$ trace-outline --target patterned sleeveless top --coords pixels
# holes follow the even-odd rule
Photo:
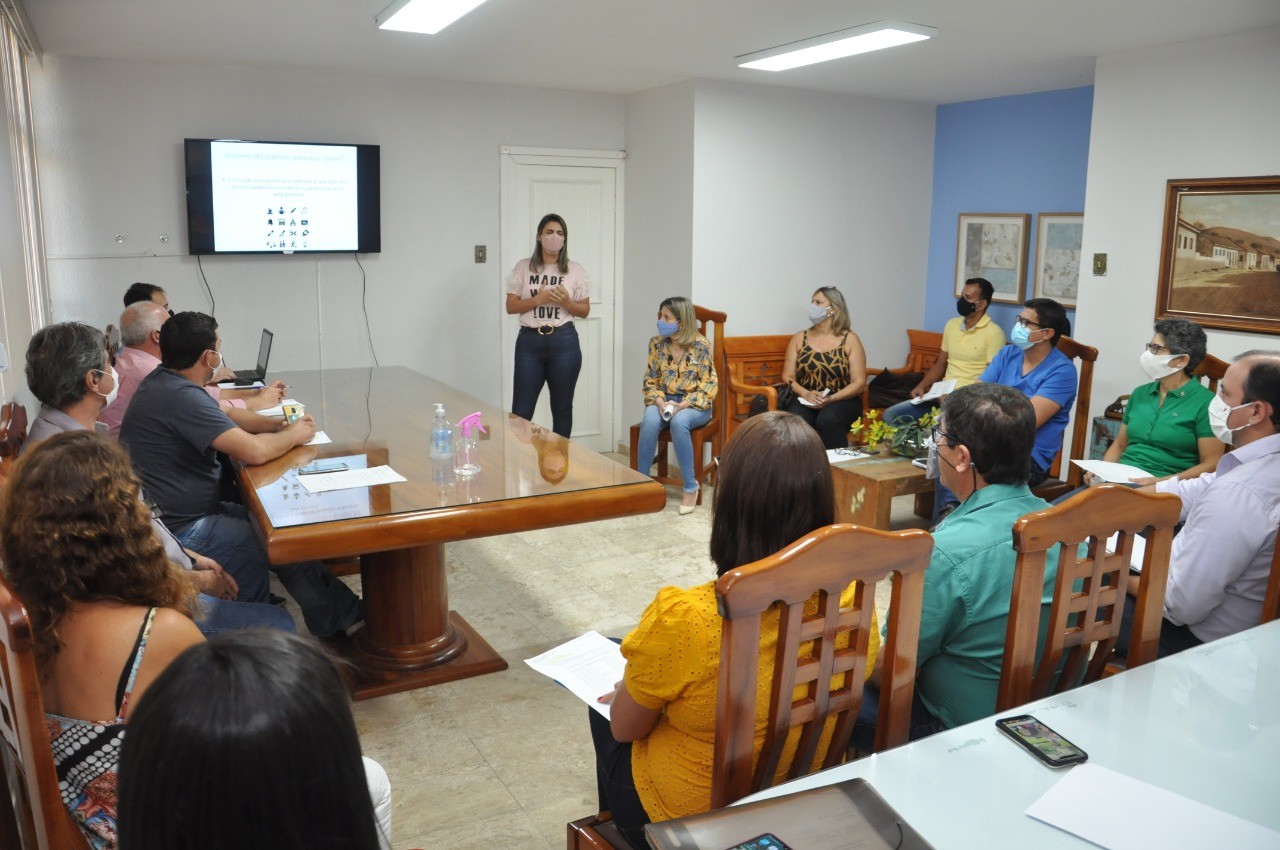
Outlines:
[[[845,347],[848,335],[847,330],[835,348],[829,351],[817,352],[808,346],[806,329],[797,357],[796,366],[796,381],[806,389],[820,391],[827,388],[834,393],[846,387],[850,382],[849,362]]]
[[[113,721],[93,722],[46,713],[46,724],[51,741],[62,800],[93,850],[113,850],[117,842],[117,769],[124,736],[126,715],[132,691],[157,610],[154,606],[148,612],[130,658],[126,664],[127,678],[116,717]]]

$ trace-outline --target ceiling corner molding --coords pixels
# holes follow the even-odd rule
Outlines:
[[[24,8],[22,0],[0,0],[0,13],[8,23],[21,47],[25,53],[35,57],[38,62],[42,62],[43,52],[38,39]]]

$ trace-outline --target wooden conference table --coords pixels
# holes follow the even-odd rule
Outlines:
[[[455,612],[449,610],[444,555],[444,543],[663,510],[667,498],[661,484],[572,442],[532,436],[529,423],[405,367],[272,373],[290,387],[286,395],[301,402],[333,443],[298,448],[265,465],[238,469],[245,501],[273,564],[360,555],[365,623],[345,651],[353,665],[356,700],[506,669],[507,663]],[[429,457],[429,436],[435,402],[443,403],[452,422],[478,410],[491,434],[479,442],[481,472],[468,480],[454,477],[451,463],[433,463]],[[388,464],[408,481],[310,495],[297,481],[296,468],[317,459],[340,458],[353,469]]]
[[[1276,831],[1280,828],[1280,635],[1278,620],[1000,715],[1032,714],[1087,752],[1092,762]],[[998,731],[989,717],[913,743],[789,782],[744,799],[743,803],[859,777],[868,780],[893,808],[938,850],[950,848],[1079,848],[1096,846],[1023,813],[1065,774],[1046,768]],[[1128,809],[1126,800],[1097,795],[1090,803],[1101,813]]]

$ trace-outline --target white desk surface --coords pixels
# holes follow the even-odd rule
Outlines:
[[[1032,714],[1085,750],[1092,762],[1267,827],[1280,830],[1280,620],[1223,640],[1211,643],[1001,715]],[[1023,814],[1064,773],[1041,765],[996,729],[992,717],[946,731],[920,741],[781,785],[747,798],[744,802],[859,777],[867,779],[900,815],[937,848],[1075,848],[1095,846]],[[1124,800],[1098,800],[1097,806],[1124,806]]]

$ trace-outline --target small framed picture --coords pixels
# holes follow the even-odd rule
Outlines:
[[[955,288],[955,294],[959,296],[966,280],[977,277],[986,278],[994,287],[993,301],[998,303],[1021,304],[1024,300],[1029,221],[1031,215],[1022,213],[1004,214],[962,214],[959,218]]]
[[[1034,290],[1034,297],[1050,298],[1070,308],[1077,306],[1083,226],[1083,213],[1040,213],[1037,217],[1038,224]]]

